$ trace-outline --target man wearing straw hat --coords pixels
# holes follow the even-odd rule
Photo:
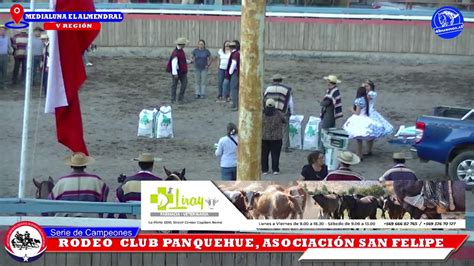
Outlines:
[[[264,93],[264,103],[267,99],[272,98],[276,103],[276,109],[280,110],[285,116],[288,122],[290,117],[294,112],[294,106],[292,94],[292,88],[286,85],[282,84],[283,78],[280,74],[275,74],[272,78],[273,84],[266,89]],[[289,147],[289,129],[288,124],[283,124],[283,147],[286,152],[290,152]]]
[[[417,179],[415,172],[405,166],[406,157],[404,153],[397,152],[399,153],[393,153],[393,160],[395,165],[390,169],[383,174],[379,179],[379,181],[390,181],[407,180],[411,180],[416,181]]]
[[[338,169],[330,173],[325,179],[325,181],[360,181],[365,179],[361,175],[351,170],[350,167],[359,163],[361,159],[357,155],[349,151],[341,151],[337,157],[340,162],[340,165]]]
[[[50,195],[50,199],[55,200],[83,201],[102,202],[106,202],[109,190],[108,186],[105,183],[99,176],[85,172],[86,167],[95,161],[92,157],[88,156],[81,152],[77,152],[64,159],[64,163],[72,168],[73,170],[71,174],[61,177],[55,185]]]
[[[136,174],[132,176],[126,177],[122,184],[117,190],[117,198],[120,202],[135,201],[141,201],[141,181],[148,181],[146,180],[154,181],[158,181],[162,180],[160,177],[156,176],[152,173],[155,160],[156,161],[160,161],[160,158],[154,158],[153,154],[147,153],[143,153],[137,158],[132,159],[137,162],[140,169]]]
[[[175,41],[176,47],[173,51],[169,59],[167,67],[167,72],[171,73],[173,78],[172,82],[171,95],[171,103],[176,103],[176,94],[178,82],[179,81],[181,82],[180,93],[179,91],[178,102],[184,102],[184,96],[187,84],[187,80],[188,64],[184,50],[185,45],[189,43],[188,39],[181,37]]]
[[[10,39],[6,34],[6,29],[5,25],[1,24],[0,25],[0,89],[5,89],[5,83],[8,65],[8,59],[9,55],[11,52],[11,43]]]
[[[337,76],[333,75],[329,75],[322,78],[327,81],[328,85],[326,90],[326,94],[320,104],[322,109],[321,110],[321,116],[320,114],[321,120],[320,127],[323,129],[327,129],[336,127],[336,119],[343,117],[342,106],[341,95],[339,90],[337,84],[341,83]]]

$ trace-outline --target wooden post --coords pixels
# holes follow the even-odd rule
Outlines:
[[[262,98],[263,76],[264,54],[265,12],[266,0],[242,0],[241,31],[241,55],[240,76],[239,99],[239,138],[238,159],[237,180],[260,180],[261,176],[261,155],[262,123]]]

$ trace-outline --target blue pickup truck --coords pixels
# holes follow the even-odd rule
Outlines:
[[[446,165],[446,174],[452,179],[464,180],[469,184],[474,184],[474,109],[470,108],[464,108],[440,106],[435,108],[434,115],[430,116],[426,115],[418,118],[416,124],[416,135],[414,147],[420,160],[425,161],[435,161]]]

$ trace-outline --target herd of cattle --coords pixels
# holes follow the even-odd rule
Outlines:
[[[271,185],[265,188],[255,185],[251,185],[241,189],[231,189],[221,188],[226,197],[230,200],[243,215],[249,219],[258,219],[262,217],[265,219],[303,219],[309,194],[301,186],[293,186],[286,188],[280,185]],[[393,196],[388,196],[377,198],[373,196],[366,196],[354,194],[350,195],[340,195],[335,193],[325,194],[320,193],[312,195],[313,202],[320,207],[319,219],[343,219],[345,210],[349,219],[376,219],[377,209],[381,209],[383,218],[385,218],[385,212],[387,212],[390,219],[403,219],[406,212]]]

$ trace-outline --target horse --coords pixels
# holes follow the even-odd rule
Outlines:
[[[339,209],[339,213],[342,217],[344,209],[348,209],[349,219],[365,219],[368,217],[371,219],[376,219],[376,216],[378,205],[377,199],[373,196],[367,196],[360,199],[356,198],[351,195],[342,195],[342,202]]]
[[[402,205],[405,210],[407,210],[414,219],[420,219],[423,214],[430,219],[441,219],[441,214],[437,213],[436,209],[430,206],[426,206],[425,210],[423,211],[405,202],[403,199],[408,196],[416,196],[420,194],[424,185],[424,181],[399,180],[401,181],[393,181],[393,188],[398,200]],[[442,192],[445,198],[450,200],[448,201],[454,205],[454,210],[447,210],[454,212],[465,212],[465,182],[461,181],[452,181],[452,193],[449,193],[449,186],[447,181],[442,182]]]
[[[163,168],[167,176],[168,177],[164,180],[167,181],[185,181],[187,180],[185,176],[185,173],[186,171],[184,167],[181,171],[182,172],[174,171],[173,172],[169,170],[168,170],[164,165]]]
[[[389,218],[392,219],[403,219],[404,215],[407,211],[402,207],[394,196],[385,196],[383,202],[383,210],[388,212]]]
[[[341,199],[339,195],[335,194],[324,195],[319,193],[312,196],[312,197],[315,202],[315,204],[317,204],[322,207],[323,215],[324,216],[332,217],[334,219],[339,219],[339,215],[338,211],[341,203]]]
[[[54,180],[50,177],[45,181],[39,181],[34,178],[33,177],[33,182],[36,188],[36,199],[48,199],[49,195],[53,189],[54,185]]]

